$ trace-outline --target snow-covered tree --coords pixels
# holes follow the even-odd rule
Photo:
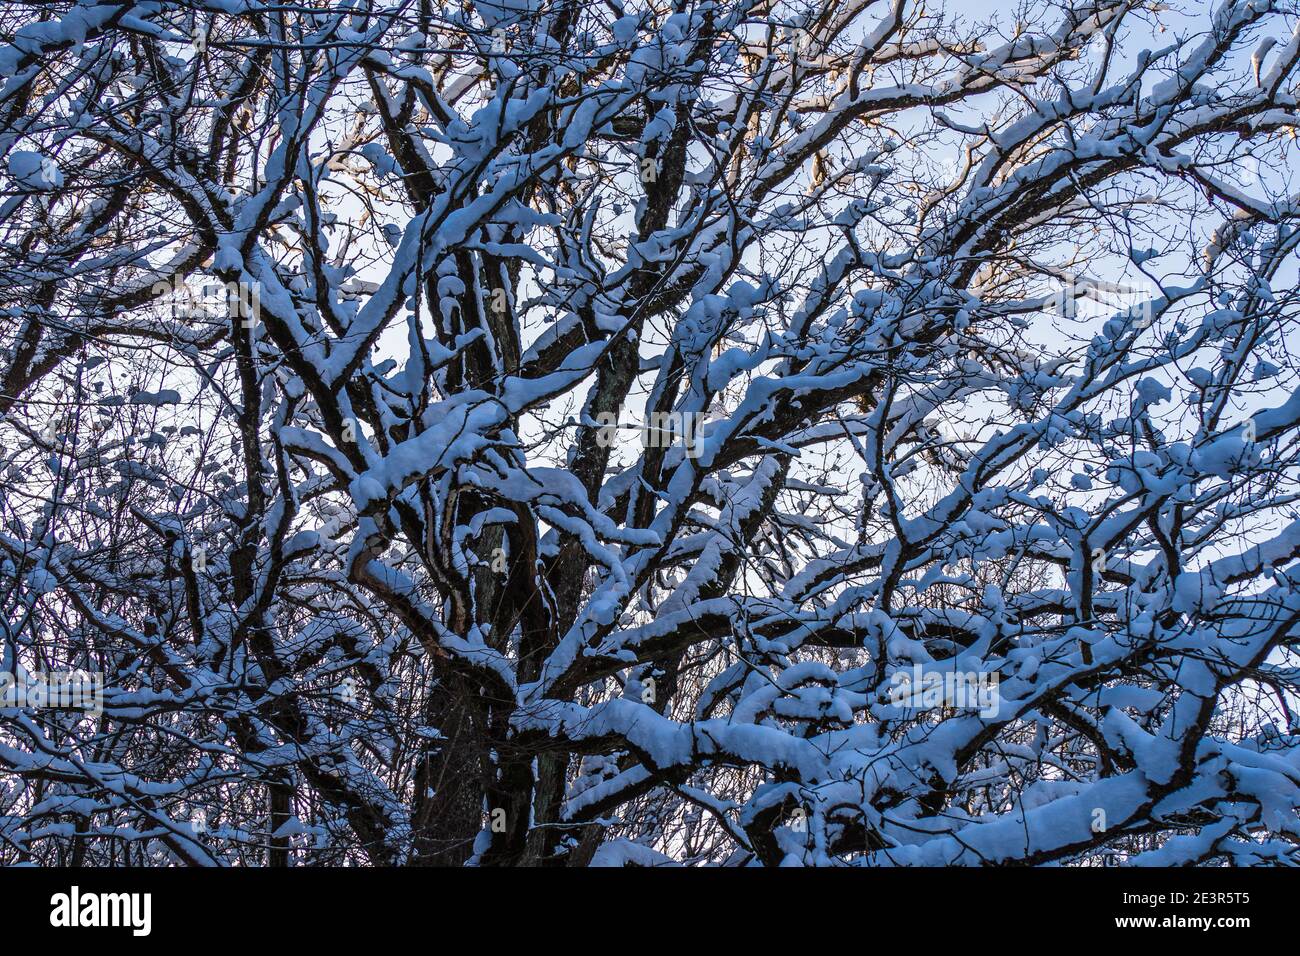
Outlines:
[[[994,13],[916,0],[346,0],[280,5],[254,0],[13,0],[0,20],[0,690],[0,862],[123,864],[831,865],[1300,862],[1300,353],[1298,334],[1300,7],[1295,0],[1224,0],[1177,9],[1143,0],[1038,0]],[[103,681],[94,708],[54,708],[22,695],[44,676],[73,669]]]

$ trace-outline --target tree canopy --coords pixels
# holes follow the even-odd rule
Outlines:
[[[1294,0],[1229,0],[1177,10],[1145,0],[1058,0],[993,11],[914,0],[337,0],[284,5],[254,0],[9,2],[0,12],[0,693],[0,861],[75,864],[882,865],[1299,863],[1300,355],[1295,342],[1300,9]],[[33,705],[37,682],[68,671],[96,675],[94,707]]]

